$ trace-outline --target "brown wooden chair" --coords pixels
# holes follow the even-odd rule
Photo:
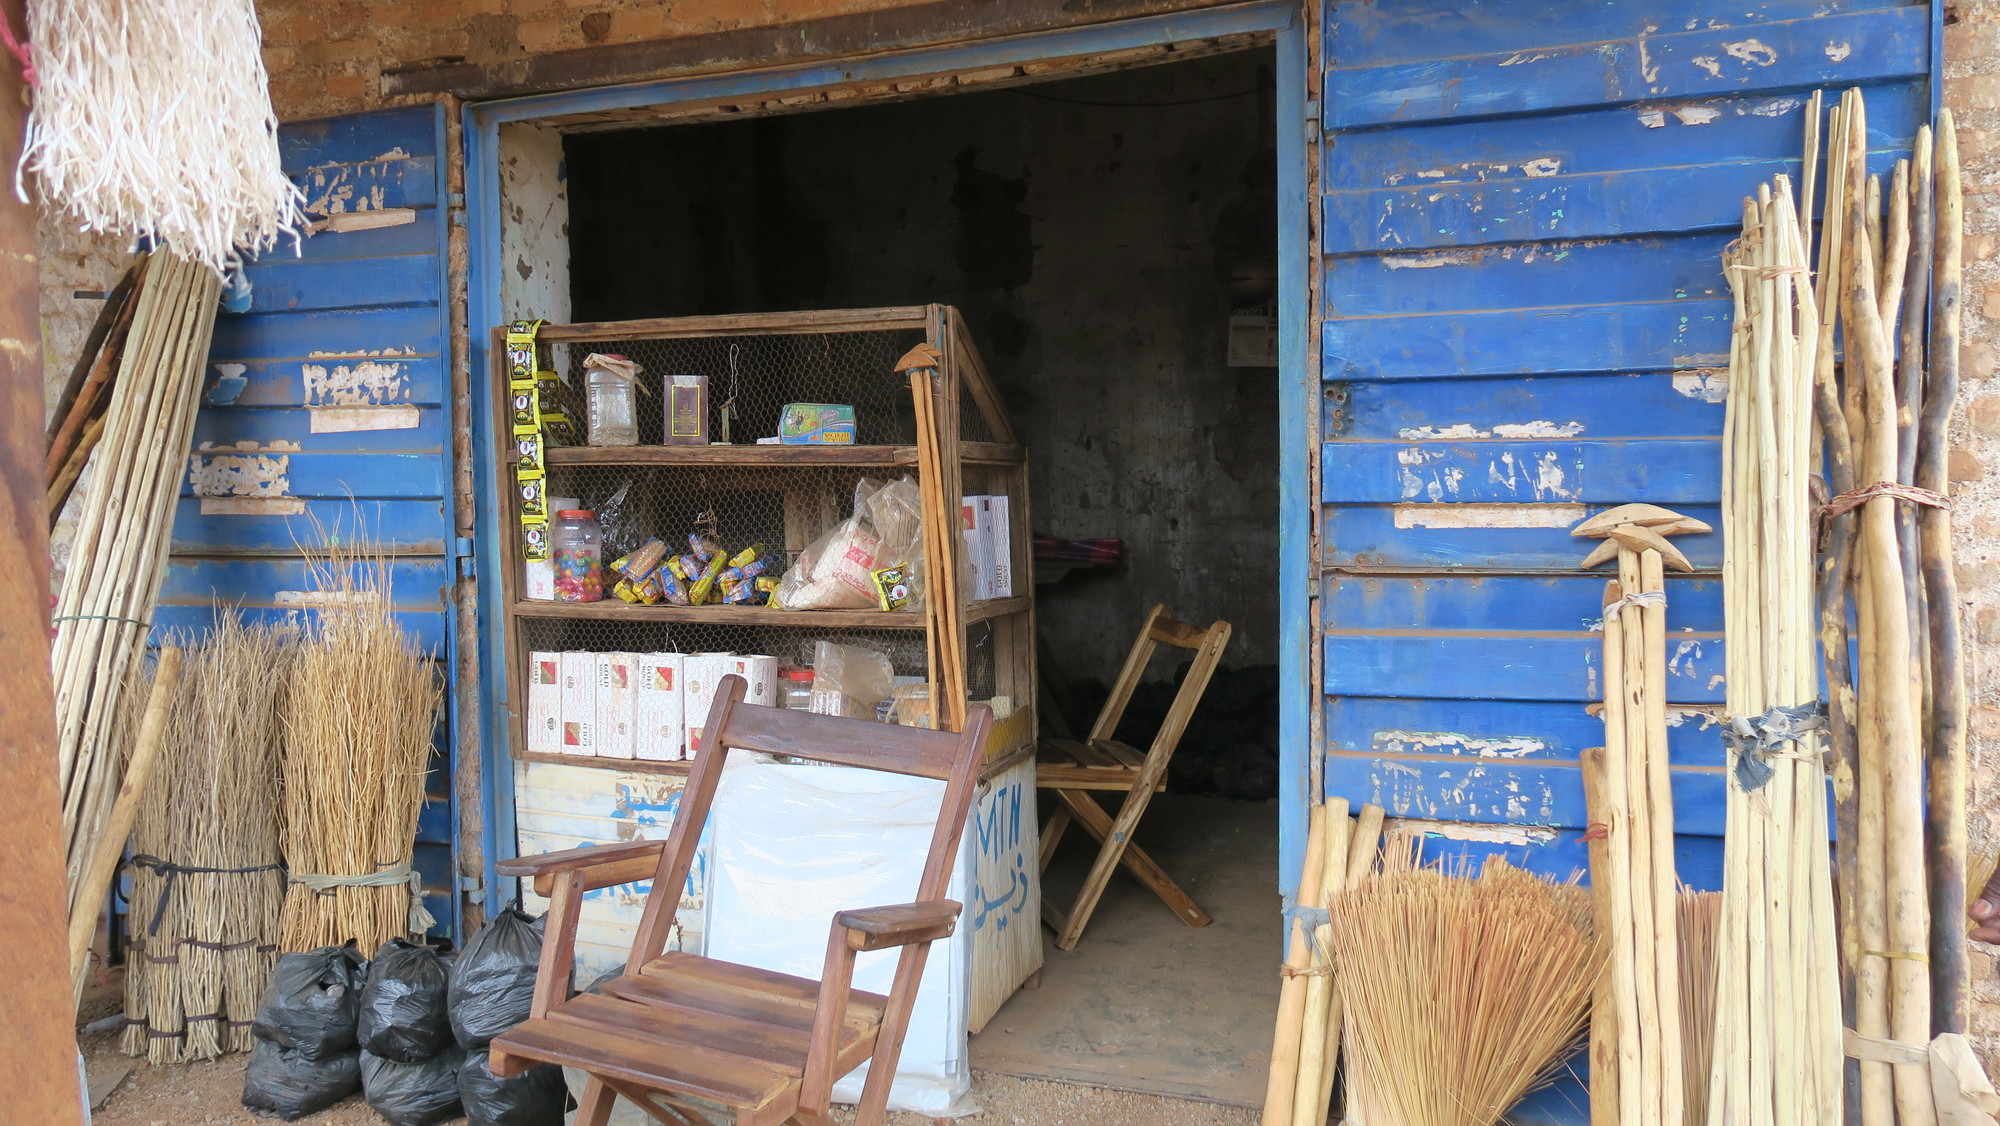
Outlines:
[[[535,889],[551,901],[531,1019],[492,1041],[490,1067],[508,1077],[542,1061],[589,1072],[576,1126],[604,1126],[615,1095],[623,1095],[669,1126],[774,1126],[830,1126],[829,1097],[835,1080],[872,1058],[856,1119],[857,1126],[881,1123],[930,943],[952,935],[962,905],[943,897],[976,785],[992,713],[983,705],[970,708],[964,733],[954,734],[744,704],[745,681],[732,675],[723,679],[707,722],[708,738],[696,756],[669,839],[585,848],[505,861],[501,874],[533,877]],[[664,950],[725,761],[732,751],[757,751],[946,781],[942,803],[915,902],[837,912],[832,921],[823,977],[817,981]],[[587,994],[569,995],[574,945],[583,892],[643,879],[654,881],[623,976]],[[884,996],[850,988],[856,953],[900,946],[890,993]]]
[[[1038,746],[1037,786],[1053,790],[1059,800],[1042,832],[1041,862],[1044,872],[1072,819],[1101,842],[1100,852],[1071,909],[1066,913],[1043,897],[1043,918],[1057,933],[1057,947],[1073,950],[1116,868],[1122,864],[1191,927],[1207,926],[1212,920],[1131,838],[1154,793],[1164,790],[1169,762],[1232,634],[1231,623],[1219,620],[1204,629],[1168,618],[1164,605],[1153,606],[1087,739],[1044,739]],[[1159,644],[1195,651],[1194,660],[1148,750],[1144,754],[1112,737]],[[1122,791],[1127,795],[1115,818],[1108,815],[1089,791]]]

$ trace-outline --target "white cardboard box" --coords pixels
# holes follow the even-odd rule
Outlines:
[[[684,718],[687,735],[685,756],[691,759],[701,747],[703,731],[719,682],[733,670],[734,654],[710,652],[687,655],[684,666]]]
[[[560,655],[559,669],[561,694],[562,753],[586,756],[596,755],[597,687],[597,654],[584,652],[565,652]]]
[[[685,656],[677,653],[639,654],[635,730],[635,751],[638,760],[671,761],[686,758],[683,687]]]
[[[992,519],[988,543],[992,561],[992,597],[1007,598],[1014,596],[1010,498],[1004,495],[996,495],[986,498]]]
[[[561,654],[553,652],[530,652],[527,682],[527,726],[525,734],[525,749],[532,753],[555,754],[562,753],[560,662]]]
[[[775,657],[762,655],[739,655],[732,658],[728,673],[744,677],[747,683],[746,702],[763,706],[777,706],[777,662]]]
[[[636,690],[637,657],[633,653],[615,652],[597,654],[598,689],[597,696],[598,753],[602,757],[629,759],[635,757]]]
[[[985,598],[984,592],[988,584],[989,557],[978,519],[979,496],[963,496],[961,507],[961,529],[965,559],[971,571],[971,581],[965,593],[970,601]]]

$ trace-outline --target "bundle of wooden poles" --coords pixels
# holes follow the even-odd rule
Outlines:
[[[1358,818],[1349,818],[1346,800],[1333,799],[1312,808],[1296,904],[1306,910],[1293,912],[1262,1120],[1265,1126],[1322,1126],[1328,1119],[1342,1033],[1342,1008],[1334,986],[1331,923],[1324,913],[1332,896],[1357,886],[1375,867],[1385,811],[1378,805],[1365,805]]]
[[[390,939],[423,932],[433,921],[422,905],[421,881],[412,868],[413,847],[442,696],[435,669],[397,621],[391,595],[391,560],[378,546],[353,536],[321,536],[324,546],[308,556],[320,610],[305,630],[287,674],[282,746],[283,846],[289,881],[282,917],[282,948],[291,952],[354,940],[371,951]]]
[[[130,333],[149,255],[142,254],[107,295],[69,376],[50,411],[45,459],[45,483],[50,526],[54,527],[103,433],[112,390]]]
[[[278,752],[286,678],[298,636],[295,627],[243,624],[237,612],[224,610],[209,635],[185,647],[185,661],[159,757],[131,838],[125,1050],[159,1064],[197,1060],[251,1048],[249,1028],[277,953],[284,878],[280,861]]]
[[[895,369],[909,376],[915,414],[924,556],[922,587],[927,629],[929,694],[939,729],[958,732],[963,726],[969,686],[964,658],[966,629],[959,568],[961,474],[958,450],[960,409],[956,381],[948,375],[943,355],[932,345],[920,344],[898,361]]]
[[[188,450],[216,313],[220,280],[209,268],[161,252],[148,261],[102,422],[102,435],[91,458],[92,484],[85,493],[54,618],[53,668],[71,912],[79,907],[86,865],[104,831],[121,770],[111,732],[121,712],[120,700],[144,648],[165,567],[171,522]]]

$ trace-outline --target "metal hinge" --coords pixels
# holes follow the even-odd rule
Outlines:
[[[483,877],[475,875],[460,875],[458,879],[457,888],[460,894],[475,895],[483,894]]]
[[[457,573],[460,578],[472,577],[475,569],[475,541],[469,537],[454,537],[452,556],[458,561]]]
[[[1323,394],[1327,405],[1324,414],[1324,438],[1329,439],[1341,437],[1351,428],[1352,422],[1350,411],[1351,389],[1347,383],[1330,383],[1325,386]]]

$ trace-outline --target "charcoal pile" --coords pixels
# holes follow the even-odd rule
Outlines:
[[[1252,801],[1276,798],[1278,781],[1279,679],[1274,664],[1216,670],[1169,764],[1168,792],[1184,794],[1211,794],[1234,800]],[[1145,752],[1157,733],[1190,666],[1181,665],[1170,680],[1144,681],[1134,692],[1113,737]],[[1067,717],[1078,732],[1088,732],[1109,691],[1100,680],[1078,680],[1069,686],[1074,715]]]

